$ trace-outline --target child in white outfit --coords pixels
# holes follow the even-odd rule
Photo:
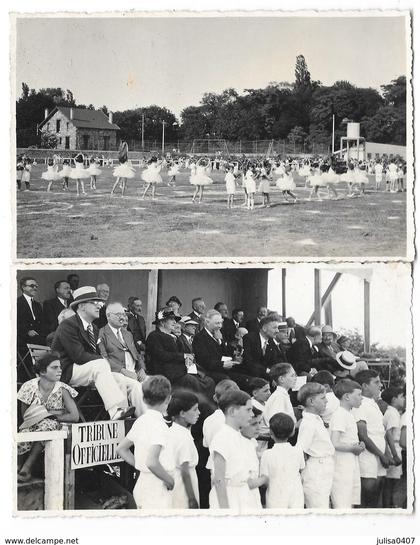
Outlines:
[[[271,509],[276,508],[289,508],[304,509],[304,496],[300,472],[305,466],[303,451],[297,447],[294,447],[287,441],[294,433],[295,428],[293,419],[288,415],[283,413],[278,413],[271,417],[269,423],[271,435],[275,443],[273,447],[262,454],[261,462],[260,475],[265,478],[267,486],[266,507]]]
[[[267,426],[270,419],[275,413],[284,413],[289,415],[292,419],[294,423],[296,423],[296,419],[288,391],[296,385],[297,376],[293,367],[288,363],[280,363],[274,365],[270,370],[270,379],[272,383],[276,388],[269,398],[265,405],[263,413],[264,417],[264,422]]]
[[[174,478],[175,465],[174,454],[170,446],[169,429],[163,417],[167,410],[171,394],[171,386],[168,379],[160,375],[155,375],[147,379],[142,385],[144,401],[148,407],[147,411],[137,419],[130,431],[117,448],[117,452],[122,459],[139,470],[140,474],[133,491],[134,498],[138,509],[152,509],[159,510],[172,508],[172,492],[175,483]],[[130,450],[134,444],[134,455]]]

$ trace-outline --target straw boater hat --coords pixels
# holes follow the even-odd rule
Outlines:
[[[181,317],[176,315],[172,310],[166,307],[157,312],[155,316],[155,320],[151,323],[154,325],[158,325],[161,322],[168,319],[175,319],[177,322],[181,320]]]
[[[180,321],[182,325],[194,325],[198,326],[199,324],[199,322],[195,320],[188,315],[187,316],[183,316]]]
[[[348,370],[352,370],[356,368],[356,364],[358,360],[358,359],[352,352],[348,351],[342,351],[338,353],[337,352],[336,359],[337,363],[344,369]]]
[[[97,301],[104,302],[104,299],[99,297],[95,288],[91,286],[85,286],[74,290],[73,295],[74,300],[70,305],[71,309],[75,310],[80,303],[92,301]]]

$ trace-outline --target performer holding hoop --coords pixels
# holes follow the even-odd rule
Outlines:
[[[122,141],[120,145],[118,156],[119,161],[119,165],[115,168],[113,172],[113,176],[117,178],[112,188],[111,192],[111,196],[113,196],[115,190],[120,183],[121,185],[121,196],[124,196],[127,180],[128,179],[134,178],[135,174],[133,167],[129,164],[128,157],[128,146],[126,141]]]
[[[212,167],[210,167],[210,158],[205,159],[201,158],[197,163],[196,168],[196,173],[190,177],[190,183],[196,187],[192,199],[193,204],[198,196],[198,203],[200,204],[202,201],[204,189],[204,186],[211,185],[214,181],[207,175],[208,169]]]

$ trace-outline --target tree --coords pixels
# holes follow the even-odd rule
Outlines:
[[[406,112],[404,106],[398,108],[389,105],[381,107],[372,117],[366,116],[362,121],[362,127],[367,139],[367,140],[380,143],[388,143],[402,145],[406,145]]]
[[[397,107],[406,105],[406,97],[407,93],[406,84],[406,80],[405,76],[400,76],[389,84],[381,86],[384,98],[387,104]]]
[[[295,89],[299,89],[304,88],[311,87],[311,75],[308,69],[304,55],[298,55],[296,59],[295,70]]]

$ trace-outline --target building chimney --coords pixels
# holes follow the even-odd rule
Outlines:
[[[73,120],[73,108],[70,108],[70,120]]]
[[[113,113],[111,112],[110,111],[108,115],[109,121],[110,122],[108,123],[113,124]]]
[[[44,115],[44,119],[46,119],[48,117],[49,113],[49,112],[48,108],[45,108]]]

